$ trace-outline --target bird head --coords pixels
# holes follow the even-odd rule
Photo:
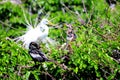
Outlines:
[[[48,20],[49,19],[43,18],[41,22],[41,24],[48,25],[54,26],[52,25],[55,25]]]
[[[29,49],[39,49],[40,47],[37,43],[33,42],[31,42],[29,46]]]

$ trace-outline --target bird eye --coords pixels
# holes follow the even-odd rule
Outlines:
[[[47,24],[48,22],[46,19],[45,23]]]
[[[42,27],[40,27],[40,30],[43,32],[46,30]]]

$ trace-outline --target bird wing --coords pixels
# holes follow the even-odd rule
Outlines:
[[[39,55],[39,51],[37,50],[30,50],[29,52],[32,57],[35,58],[36,56],[39,57],[39,56],[42,57]]]
[[[32,25],[26,25],[27,27],[27,31],[33,30],[34,28],[33,29]]]
[[[39,54],[39,56],[40,54],[42,58],[46,61],[48,61],[48,59],[45,54],[40,51]]]
[[[29,53],[32,58],[37,61],[41,61],[39,62],[43,61],[43,59],[41,55],[40,55],[38,50],[30,50]]]
[[[28,49],[30,42],[35,42],[39,41],[39,37],[41,40],[42,35],[41,34],[43,33],[35,29],[33,29],[28,31],[23,35],[22,36],[22,40],[24,43],[25,48],[27,48]]]

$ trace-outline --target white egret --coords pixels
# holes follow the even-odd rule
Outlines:
[[[47,48],[48,47],[48,43],[46,42],[52,43],[53,40],[48,37],[49,29],[47,25],[48,24],[53,24],[51,22],[44,18],[43,18],[39,24],[34,28],[32,27],[33,26],[28,23],[27,27],[28,29],[25,34],[17,38],[18,40],[16,41],[22,41],[23,42],[23,46],[27,49],[28,49],[30,43],[33,42],[37,42],[37,43],[41,42],[46,43]]]

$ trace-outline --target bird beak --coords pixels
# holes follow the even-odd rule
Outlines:
[[[53,26],[55,26],[55,24],[53,24],[53,23],[49,21],[48,24],[48,25]]]

